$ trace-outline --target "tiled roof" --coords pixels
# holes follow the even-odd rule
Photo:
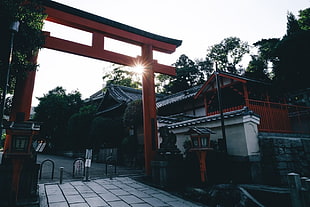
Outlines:
[[[187,133],[188,134],[192,134],[193,132],[199,134],[199,135],[210,134],[215,134],[215,132],[214,132],[210,129],[206,127],[199,127],[193,126],[195,127],[190,127]]]
[[[110,107],[96,113],[96,116],[104,114],[108,112],[110,112],[118,108],[123,106],[125,104],[121,103],[117,103],[119,104],[116,104]]]
[[[179,122],[189,120],[191,120],[195,118],[199,118],[193,115],[190,115],[182,113],[179,114],[176,114],[168,116],[157,116],[157,119],[159,123],[170,124]]]
[[[106,87],[107,90],[105,94],[101,96],[102,99],[100,104],[98,108],[99,113],[98,111],[97,115],[104,114],[104,113],[112,111],[129,103],[133,101],[140,100],[142,99],[142,90],[140,89],[136,89],[129,87],[111,84]],[[108,106],[104,104],[109,98],[111,98],[115,101],[114,105],[110,105],[110,102]],[[163,95],[157,94],[156,95],[157,99]],[[95,97],[98,92],[97,93],[91,96],[91,97]]]
[[[128,87],[111,84],[112,85],[107,86],[107,89],[110,95],[111,96],[118,102],[124,102],[128,103],[135,100],[141,100],[142,98],[142,90]]]
[[[87,101],[91,101],[103,98],[104,94],[103,90],[102,89],[98,91],[92,95],[87,99],[85,100]]]
[[[271,84],[264,81],[262,81],[255,79],[244,76],[239,75],[227,72],[221,71],[219,71],[219,75],[225,75],[229,77],[230,75],[230,77],[238,79],[247,81],[252,82],[254,82],[260,84],[266,85],[270,85]]]
[[[199,124],[217,120],[220,120],[221,118],[220,114],[216,114],[216,115],[201,117],[179,122],[169,124],[166,126],[170,129],[173,129],[186,126],[191,126]],[[253,114],[255,113],[247,108],[249,107],[245,107],[242,109],[224,113],[224,118],[228,118],[245,115],[251,114],[255,115],[259,117],[259,115],[255,114]]]
[[[163,98],[158,101],[157,102],[156,104],[157,108],[160,108],[165,106],[168,105],[184,100],[194,97],[195,95],[201,87],[201,85],[198,85],[186,90],[170,95]]]
[[[242,76],[226,72],[220,71],[219,71],[218,75],[223,78],[233,80],[236,82],[248,83],[252,83],[262,85],[268,86],[271,84],[257,80],[252,79]],[[194,98],[197,98],[209,90],[213,90],[214,86],[214,85],[216,82],[216,73],[213,73],[208,79],[201,87],[197,92],[197,93]],[[232,84],[230,83],[228,84],[226,84],[226,86],[229,86]],[[220,87],[225,87],[225,84]]]

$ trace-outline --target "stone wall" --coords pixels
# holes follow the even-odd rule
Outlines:
[[[302,176],[310,176],[310,136],[301,135],[293,134],[282,134],[260,133],[259,136],[261,156],[261,162],[263,179],[264,183],[274,185],[287,185],[287,174],[293,172],[300,174]]]

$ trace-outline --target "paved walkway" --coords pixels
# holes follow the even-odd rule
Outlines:
[[[114,207],[189,207],[204,206],[202,205],[193,203],[182,199],[167,192],[149,186],[136,181],[128,177],[118,177],[111,179],[102,179],[92,180],[88,182],[78,181],[73,181],[62,184],[39,184],[40,203],[40,207],[103,207],[107,206]]]
[[[63,167],[63,178],[64,182],[84,179],[82,178],[76,178],[78,179],[73,178],[73,165],[75,158],[66,157],[53,155],[42,154],[38,154],[37,159],[37,163],[41,164],[43,161],[48,159],[53,161],[55,165],[54,179],[51,179],[52,173],[51,174],[52,167],[50,162],[46,162],[42,167],[42,174],[41,179],[38,180],[40,184],[46,183],[59,182],[60,171],[60,167]],[[108,174],[106,174],[106,164],[102,163],[92,162],[89,171],[90,178],[92,179],[109,178],[110,176],[114,177],[119,176],[140,176],[144,175],[144,171],[141,169],[134,169],[129,167],[121,166],[117,166],[116,173],[115,175],[114,170],[114,166],[107,165]]]

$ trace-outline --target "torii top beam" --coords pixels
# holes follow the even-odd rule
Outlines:
[[[170,54],[174,52],[177,47],[181,45],[182,41],[165,37],[151,33],[111,20],[77,9],[55,2],[46,0],[43,4],[48,15],[47,20],[56,23],[89,32],[92,34],[92,45],[90,46],[50,36],[50,34],[46,32],[46,39],[45,48],[47,48],[75,54],[97,59],[111,62],[128,66],[132,66],[136,63],[140,61],[141,57],[136,58],[129,56],[109,51],[104,49],[104,37],[110,38],[142,47],[144,45],[151,45],[153,50]],[[169,66],[157,63],[157,61],[153,59],[153,68],[154,72],[171,75],[175,75],[175,71],[174,67]]]

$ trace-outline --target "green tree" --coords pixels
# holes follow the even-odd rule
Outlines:
[[[299,25],[298,21],[293,13],[289,12],[287,16],[287,31],[286,35],[289,36],[295,33],[297,33],[301,31],[301,29]]]
[[[263,39],[253,44],[254,46],[258,48],[258,53],[257,55],[253,55],[251,56],[251,60],[245,72],[245,76],[256,79],[264,81],[271,81],[269,80],[273,78],[273,67],[277,65],[278,61],[278,59],[275,55],[275,50],[277,46],[280,41],[281,40],[277,38],[274,38],[270,39]]]
[[[141,77],[139,77],[139,74],[132,70],[132,68],[124,66],[116,65],[115,64],[112,66],[115,66],[113,70],[110,72],[106,73],[103,77],[103,81],[106,82],[106,85],[112,84],[130,87],[135,88],[141,88],[141,80],[140,82]]]
[[[279,60],[277,67],[274,68],[275,77],[273,82],[276,84],[277,88],[282,90],[282,92],[287,92],[300,89],[309,88],[310,84],[308,78],[310,74],[309,68],[310,50],[310,32],[309,25],[310,13],[308,8],[299,12],[302,19],[295,19],[291,13],[288,14],[287,34],[283,37],[277,46],[275,51],[275,55]]]
[[[75,150],[80,151],[85,149],[89,147],[90,143],[88,142],[90,135],[89,135],[91,127],[92,120],[94,119],[94,115],[96,111],[96,107],[92,105],[87,105],[80,108],[79,112],[74,114],[69,118],[68,123],[68,130],[67,128],[68,138],[72,144],[73,142],[72,149]]]
[[[77,113],[82,105],[81,94],[77,91],[67,94],[65,90],[61,87],[57,87],[50,91],[42,97],[38,98],[39,104],[35,109],[35,120],[43,123],[41,132],[42,136],[50,138],[51,142],[55,150],[69,149],[71,144],[67,136],[67,127],[69,118],[74,114]]]
[[[218,67],[218,69],[224,71],[234,73],[238,73],[237,64],[241,62],[242,58],[245,54],[249,53],[249,46],[247,42],[242,42],[239,38],[235,37],[228,37],[223,40],[218,44],[216,44],[208,48],[207,53],[207,58],[211,59],[214,63],[217,63]]]
[[[125,154],[126,157],[132,159],[136,156],[138,148],[137,130],[139,126],[143,126],[143,115],[142,100],[136,100],[128,104],[125,110],[123,117],[123,122],[124,126],[133,130],[133,133],[129,133],[129,135],[123,138],[121,147],[122,145],[122,150]]]
[[[308,9],[300,10],[299,13],[299,17],[298,22],[301,29],[306,31],[309,30],[310,30],[310,8],[306,8]]]
[[[1,88],[6,77],[5,73],[7,66],[10,44],[11,32],[9,28],[13,21],[20,21],[19,31],[14,35],[14,47],[8,92],[12,94],[16,82],[16,78],[25,78],[25,71],[36,70],[37,65],[30,61],[44,44],[44,36],[42,30],[44,20],[46,16],[40,0],[0,0],[0,31],[1,29],[0,38],[0,66]]]
[[[116,147],[120,146],[121,141],[124,136],[124,129],[122,121],[122,120],[123,119],[119,118],[95,117],[97,118],[94,118],[91,125],[90,134],[90,139],[88,139],[88,146],[93,148],[96,152],[99,149],[100,145],[104,145],[106,147]]]
[[[203,60],[198,60],[194,61],[192,60],[187,56],[183,54],[179,58],[174,65],[176,68],[176,76],[160,75],[158,75],[158,80],[162,82],[167,83],[162,87],[164,88],[163,92],[168,93],[174,93],[188,89],[192,87],[203,83],[207,78],[210,74],[213,69],[212,68],[212,64],[210,60],[206,58],[203,62]]]
[[[143,123],[143,115],[142,100],[137,100],[129,103],[126,108],[123,116],[123,120],[124,126],[131,127],[131,126],[142,125]]]

